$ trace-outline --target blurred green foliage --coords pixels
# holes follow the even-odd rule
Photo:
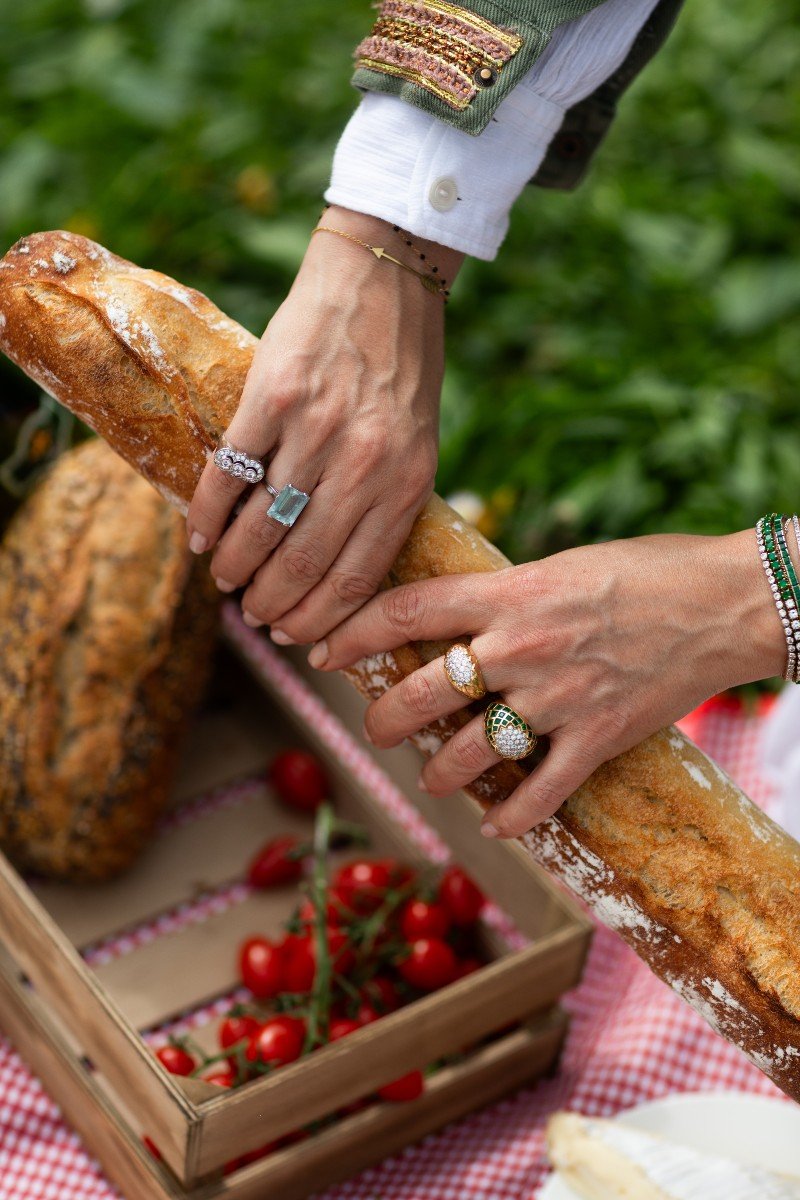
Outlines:
[[[467,262],[450,303],[440,491],[469,488],[491,499],[499,539],[512,556],[523,559],[574,542],[661,530],[721,531],[744,527],[766,509],[798,506],[800,342],[800,228],[800,27],[797,2],[705,0],[688,6],[666,47],[621,102],[621,113],[585,184],[572,195],[527,188],[513,214],[511,231],[495,263]],[[352,49],[374,18],[367,0],[301,0],[280,4],[268,0],[0,0],[0,232],[4,246],[34,229],[65,227],[93,236],[119,253],[197,286],[256,333],[260,331],[287,291],[321,204],[336,139],[359,97],[349,85]],[[34,392],[6,363],[0,376],[7,406],[29,403]]]

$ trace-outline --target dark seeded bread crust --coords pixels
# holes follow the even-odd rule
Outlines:
[[[527,851],[579,894],[661,976],[790,1095],[800,1101],[800,847],[756,808],[711,761],[676,730],[669,728],[601,768],[553,818],[520,839]],[[143,271],[74,234],[43,233],[22,240],[0,263],[0,345],[21,367],[86,420],[180,507],[187,506],[206,454],[233,417],[256,341],[206,301],[155,272]],[[388,582],[396,585],[443,574],[503,569],[507,560],[436,497],[421,514]],[[377,696],[399,679],[442,652],[443,646],[417,644],[366,661],[347,674],[364,695]],[[504,799],[530,769],[526,764],[503,764],[484,775],[469,791],[485,806]],[[468,710],[418,736],[420,751],[430,755],[470,714]]]
[[[211,649],[216,606],[204,571],[198,570],[187,551],[182,519],[99,439],[64,455],[15,517],[0,549],[0,844],[19,865],[56,878],[82,880],[109,878],[132,863],[166,801],[180,732],[202,685]]]

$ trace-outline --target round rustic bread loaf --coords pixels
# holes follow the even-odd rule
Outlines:
[[[101,440],[93,440],[64,455],[15,516],[0,547],[0,845],[20,865],[52,877],[75,880],[103,880],[129,866],[144,843],[168,795],[179,737],[188,712],[199,695],[209,659],[216,610],[207,570],[187,552],[184,520]]]

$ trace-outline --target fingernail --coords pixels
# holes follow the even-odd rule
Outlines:
[[[252,628],[257,628],[262,626],[265,623],[247,611],[243,611],[243,620],[245,624]]]
[[[480,831],[483,836],[489,838],[497,837],[499,831],[489,822],[485,822],[480,827]]]
[[[424,793],[428,793],[429,791],[424,781],[422,776],[420,775],[417,781],[416,786],[419,791]]]
[[[220,578],[216,578],[215,582],[217,587],[221,592],[228,593],[232,592],[236,589],[237,585],[227,580]]]
[[[192,533],[189,542],[189,546],[191,551],[196,554],[201,554],[208,548],[208,539],[198,531]]]
[[[280,629],[271,629],[270,636],[272,641],[277,644],[283,646],[296,644],[292,638]]]
[[[326,640],[322,639],[313,646],[308,656],[308,663],[314,668],[320,668],[327,662],[329,655],[328,645]]]
[[[362,736],[364,740],[370,744],[374,744],[365,724],[362,727]]]

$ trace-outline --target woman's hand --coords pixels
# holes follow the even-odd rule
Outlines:
[[[660,535],[569,550],[542,561],[487,574],[443,577],[383,592],[311,650],[310,663],[327,670],[349,666],[366,655],[398,647],[410,641],[458,638],[468,634],[489,691],[497,693],[551,743],[543,760],[508,799],[487,812],[481,831],[487,835],[518,836],[551,814],[602,764],[685,714],[705,698],[733,685],[782,673],[785,662],[785,641],[752,531],[724,537]],[[464,706],[464,699],[448,682],[441,657],[408,676],[369,706],[365,727],[368,738],[379,747],[389,747]],[[468,784],[499,759],[489,746],[479,717],[460,729],[424,766],[420,787],[441,796]]]
[[[444,366],[444,302],[405,270],[332,233],[312,236],[300,270],[287,297],[270,322],[259,344],[236,414],[226,434],[232,445],[255,458],[272,455],[265,478],[278,491],[288,482],[312,496],[295,527],[288,529],[266,515],[273,499],[262,484],[254,486],[234,521],[228,521],[246,486],[208,461],[186,518],[191,546],[198,552],[214,546],[211,569],[222,591],[248,586],[241,603],[248,625],[270,624],[276,642],[315,642],[374,594],[432,489],[437,460],[439,399]],[[401,260],[424,269],[387,222],[369,216],[331,207],[319,221],[381,246]],[[449,284],[463,256],[457,252],[419,242]]]

